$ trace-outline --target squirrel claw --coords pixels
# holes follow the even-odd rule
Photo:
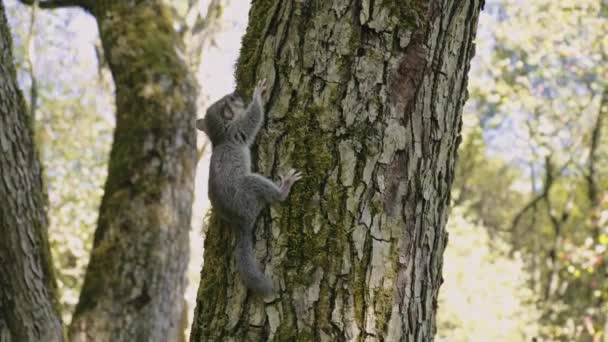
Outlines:
[[[302,178],[302,174],[301,172],[294,169],[290,169],[287,173],[281,176],[280,177],[281,182],[284,183],[290,183],[292,184],[296,182]]]
[[[265,78],[260,80],[259,80],[254,91],[259,94],[261,95],[265,94],[265,93],[267,89],[267,82]]]

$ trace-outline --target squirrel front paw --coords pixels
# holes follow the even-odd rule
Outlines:
[[[260,96],[258,97],[264,96],[267,90],[267,83],[266,79],[261,79],[257,84],[254,90],[254,96]]]
[[[302,178],[302,176],[301,172],[294,170],[296,169],[291,169],[284,175],[280,176],[281,184],[290,186]]]

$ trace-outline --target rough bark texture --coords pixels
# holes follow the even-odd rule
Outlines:
[[[55,295],[56,288],[47,236],[46,195],[43,187],[41,166],[34,142],[31,124],[22,95],[17,85],[15,69],[13,63],[11,36],[6,23],[4,4],[0,1],[0,341],[34,341],[63,341],[63,330]]]
[[[159,1],[97,0],[90,9],[97,20],[104,49],[116,86],[116,126],[109,164],[109,171],[101,206],[93,248],[82,291],[70,329],[70,340],[77,341],[177,341],[180,333],[186,268],[189,254],[188,237],[192,207],[195,160],[195,104],[197,89],[182,57],[180,38],[173,29],[170,11]]]
[[[256,142],[259,172],[276,177],[278,171],[292,165],[306,174],[285,204],[277,204],[258,220],[256,251],[275,287],[280,289],[278,295],[262,299],[247,293],[236,275],[233,255],[234,239],[229,229],[212,216],[205,242],[205,257],[191,337],[191,341],[433,341],[437,295],[441,282],[442,255],[448,238],[445,227],[457,148],[460,141],[461,111],[466,98],[467,74],[482,0],[392,1],[304,1],[254,0],[237,70],[238,89],[249,94],[255,79],[268,78],[270,86],[267,123]]]

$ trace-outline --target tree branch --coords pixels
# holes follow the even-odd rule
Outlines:
[[[34,0],[34,3],[31,7],[30,23],[25,45],[26,46],[25,55],[25,59],[27,66],[28,71],[30,75],[31,82],[30,91],[30,103],[29,101],[30,109],[30,118],[33,123],[35,123],[35,116],[37,107],[38,91],[38,84],[37,79],[35,75],[35,66],[34,57],[35,53],[34,42],[34,30],[36,19],[36,14],[38,7],[38,1]]]
[[[186,39],[189,45],[188,58],[192,66],[197,70],[200,64],[202,49],[211,42],[220,29],[221,25],[221,21],[224,9],[229,0],[211,0],[208,5],[206,15],[203,17],[200,11],[199,0],[189,0],[189,8],[185,20],[188,27],[188,30]]]
[[[88,0],[48,0],[44,1],[28,0],[19,0],[22,4],[29,5],[33,5],[37,3],[38,7],[45,9],[52,9],[70,7],[79,7],[84,9],[90,11],[91,7],[91,2]]]
[[[601,136],[604,117],[608,115],[608,109],[605,108],[608,106],[608,86],[603,93],[600,102],[600,107],[595,124],[592,130],[591,137],[591,142],[589,150],[589,155],[587,164],[588,170],[585,176],[588,187],[588,196],[592,207],[596,207],[599,203],[598,192],[599,194],[596,176],[596,162],[598,158],[598,152]]]
[[[511,231],[514,231],[517,227],[520,221],[523,217],[528,211],[536,206],[540,201],[545,199],[548,195],[550,190],[554,183],[556,175],[561,175],[567,167],[571,164],[572,160],[568,159],[559,169],[557,172],[552,171],[554,167],[549,157],[545,157],[545,174],[542,191],[536,196],[515,215],[511,225]]]
[[[539,202],[545,198],[552,187],[554,178],[553,177],[551,168],[552,168],[551,164],[548,157],[545,160],[545,177],[542,192],[535,197],[516,214],[513,219],[511,227],[511,231],[515,231],[520,221],[523,217],[528,211],[536,206],[538,202]]]

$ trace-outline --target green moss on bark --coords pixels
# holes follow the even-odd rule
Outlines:
[[[263,34],[271,15],[269,15],[275,1],[271,0],[257,0],[251,8],[249,15],[249,21],[247,30],[242,40],[240,52],[235,73],[235,77],[237,85],[237,91],[244,96],[251,94],[256,82],[256,71],[259,64],[260,52],[263,46]]]
[[[209,217],[208,225],[210,228],[206,235],[205,244],[205,252],[217,256],[224,256],[219,258],[207,258],[201,273],[201,278],[205,281],[201,281],[197,295],[197,300],[191,337],[191,341],[205,341],[209,339],[208,335],[210,331],[215,331],[216,327],[211,327],[205,324],[210,322],[219,327],[223,327],[230,323],[223,320],[227,317],[223,314],[226,310],[224,301],[218,299],[226,297],[228,287],[226,277],[229,273],[230,261],[230,253],[226,253],[231,249],[230,228],[223,224],[217,215],[212,213]],[[215,298],[219,300],[209,300],[209,298]]]

